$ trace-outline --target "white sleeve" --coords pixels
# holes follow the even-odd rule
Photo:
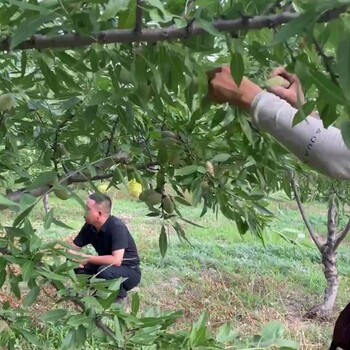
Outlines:
[[[345,179],[350,180],[350,151],[345,144],[342,137],[341,132],[338,128],[332,127],[324,128],[322,120],[310,116],[305,120],[292,127],[292,122],[297,110],[289,104],[272,93],[262,92],[257,95],[254,99],[251,108],[251,114],[256,125],[261,131],[265,131],[272,135],[274,138],[302,161],[321,173],[336,179]]]

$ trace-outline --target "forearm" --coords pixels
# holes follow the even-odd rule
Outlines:
[[[257,95],[252,102],[251,111],[254,121],[260,130],[268,132],[279,142],[306,164],[320,172],[333,178],[342,179],[350,179],[350,151],[346,146],[343,140],[340,130],[334,127],[329,127],[325,129],[321,120],[310,116],[305,120],[293,127],[292,123],[297,110],[283,100],[271,93],[264,92]]]
[[[119,266],[121,265],[121,261],[117,260],[115,256],[111,255],[96,256],[94,255],[88,255],[84,256],[87,258],[87,263],[90,263],[94,265],[110,265]]]

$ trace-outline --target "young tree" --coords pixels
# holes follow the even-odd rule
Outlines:
[[[324,294],[323,302],[309,310],[305,316],[312,318],[315,317],[327,318],[331,316],[335,303],[339,287],[339,277],[337,267],[337,250],[350,231],[350,220],[345,224],[343,228],[339,227],[340,216],[344,211],[344,206],[348,203],[347,199],[349,195],[347,187],[340,184],[331,183],[322,179],[317,179],[317,176],[305,176],[300,186],[296,174],[291,174],[291,187],[301,215],[310,236],[320,253],[327,285]],[[315,230],[309,218],[303,202],[310,198],[328,202],[328,209],[326,235],[324,236]],[[305,187],[302,191],[298,188],[303,186]]]

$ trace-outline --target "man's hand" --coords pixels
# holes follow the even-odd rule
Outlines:
[[[268,88],[269,92],[273,93],[286,101],[295,108],[298,109],[305,103],[305,99],[300,80],[298,79],[296,75],[288,73],[283,67],[279,67],[271,73],[270,77],[280,76],[290,82],[290,86],[286,88],[281,86],[272,87]]]
[[[89,255],[88,255],[78,252],[75,250],[68,249],[67,252],[68,253],[72,255],[77,256],[76,260],[74,257],[72,260],[83,265],[87,263],[89,258]]]
[[[262,89],[247,78],[243,78],[243,79],[239,87],[237,85],[234,81],[232,77],[230,68],[228,66],[224,66],[216,69],[207,73],[209,78],[209,96],[212,101],[216,103],[228,103],[235,106],[248,110],[250,109],[252,102],[256,95],[260,93]]]

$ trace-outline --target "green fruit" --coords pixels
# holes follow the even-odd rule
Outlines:
[[[53,175],[52,178],[49,179],[48,184],[48,185],[52,186],[56,185],[58,181],[58,177],[57,175]]]
[[[145,200],[149,197],[148,196],[154,193],[156,193],[156,191],[152,189],[148,189],[144,190],[139,196],[139,199],[142,201],[147,201]]]
[[[67,200],[70,196],[69,192],[67,190],[63,189],[54,189],[54,193],[59,199],[63,200]]]
[[[174,209],[174,204],[171,199],[167,196],[168,197],[164,197],[163,200],[162,204],[163,208],[168,214],[172,214],[173,213],[175,208]]]
[[[145,201],[147,205],[152,206],[156,205],[161,203],[162,197],[160,193],[154,192],[147,197]]]
[[[9,93],[5,94],[0,96],[0,111],[2,112],[10,110],[14,107],[15,103],[15,101],[13,95]]]
[[[287,88],[291,85],[289,81],[285,79],[281,76],[276,76],[272,78],[271,78],[266,81],[266,86],[271,88],[276,87],[282,87]]]

